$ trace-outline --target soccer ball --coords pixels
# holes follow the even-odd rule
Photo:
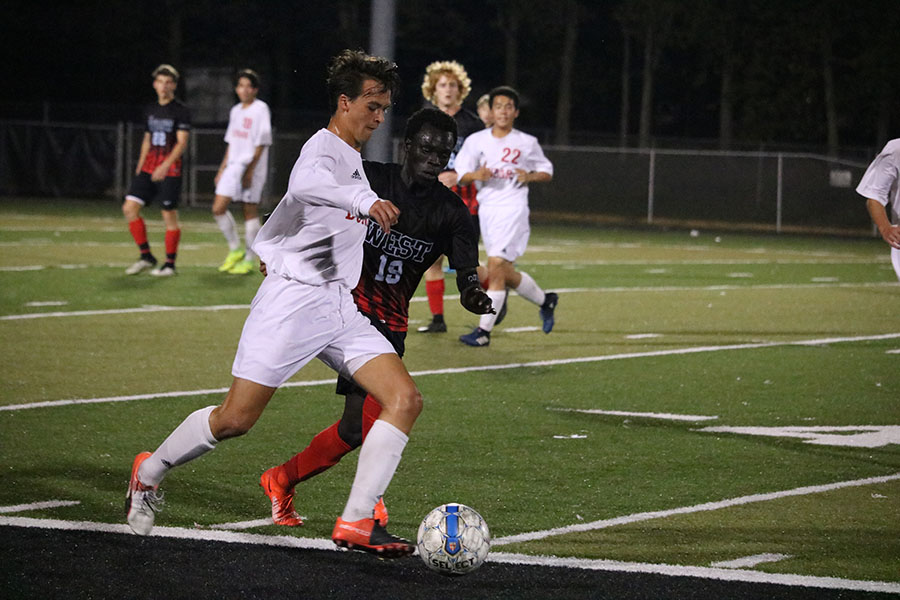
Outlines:
[[[490,550],[491,537],[487,524],[478,512],[468,506],[453,503],[439,506],[427,514],[418,528],[417,545],[419,556],[428,567],[442,574],[461,575],[475,570],[484,562]]]

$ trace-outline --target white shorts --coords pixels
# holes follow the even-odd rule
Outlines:
[[[484,246],[488,257],[499,257],[512,262],[525,253],[530,235],[529,210],[527,204],[520,206],[506,206],[492,207],[481,204],[479,208],[479,223]]]
[[[391,344],[357,309],[349,289],[339,285],[312,286],[270,274],[263,281],[251,305],[251,309],[244,326],[232,368],[232,375],[271,387],[279,387],[316,356],[337,372],[349,379],[365,363],[381,354],[396,353]]]
[[[247,166],[239,163],[228,163],[221,176],[215,190],[216,195],[228,197],[235,201],[259,205],[265,181],[265,169],[261,172],[258,165],[255,171],[249,188],[242,188],[242,178]]]

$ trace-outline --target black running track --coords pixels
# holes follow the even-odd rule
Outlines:
[[[632,599],[825,600],[890,599],[898,596],[889,594],[719,581],[697,578],[485,563],[480,570],[463,577],[445,577],[427,570],[417,557],[385,562],[363,553],[305,550],[254,545],[79,531],[69,531],[1,526],[0,531],[0,598],[5,600],[34,599],[246,599],[275,600],[317,598],[359,600],[425,599],[456,600],[481,599]]]

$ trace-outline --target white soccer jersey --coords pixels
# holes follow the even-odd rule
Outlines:
[[[884,207],[891,203],[891,222],[896,225],[900,225],[900,138],[888,142],[884,148],[869,166],[856,189],[857,193],[867,198],[876,200]]]
[[[365,174],[360,153],[326,129],[321,129],[305,143],[291,173],[287,192],[259,232],[252,247],[266,265],[268,273],[313,285],[335,282],[351,289],[355,287],[360,276],[363,256],[363,241],[367,232],[368,212],[378,197],[371,189]]]
[[[494,137],[490,128],[472,134],[466,138],[456,158],[455,169],[460,176],[472,172],[485,165],[491,169],[492,175],[490,179],[483,182],[478,191],[478,201],[480,206],[510,205],[515,206],[527,205],[528,197],[528,186],[516,182],[517,168],[530,172],[535,171],[553,174],[553,165],[545,156],[536,138],[515,128],[502,138]]]
[[[258,146],[265,146],[254,172],[266,173],[268,148],[272,143],[272,136],[270,110],[267,104],[261,100],[255,99],[246,109],[240,102],[231,108],[225,140],[228,145],[228,164],[235,163],[246,166],[250,163]]]

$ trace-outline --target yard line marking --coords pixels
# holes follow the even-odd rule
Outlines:
[[[514,333],[529,332],[538,331],[541,329],[536,326],[525,326],[521,327],[517,327],[503,328],[504,333]]]
[[[271,517],[268,518],[260,519],[236,522],[210,525],[205,527],[209,529],[222,530],[238,530],[247,529],[269,525],[273,525],[273,521]],[[301,517],[301,519],[305,519],[307,517]]]
[[[81,502],[79,501],[49,500],[51,501],[36,502],[36,503],[5,506],[0,506],[0,513],[14,513],[35,510],[40,510],[50,508],[64,507],[77,505]]]
[[[654,333],[646,333],[642,334],[634,334],[626,335],[624,339],[634,339],[632,340],[641,339],[646,339],[657,338],[662,336],[662,334]]]
[[[563,408],[549,407],[548,410],[564,412],[575,412],[587,414],[597,414],[617,416],[624,416],[682,421],[697,422],[695,421],[715,420],[719,418],[718,416],[707,416],[680,414],[645,412],[637,412],[610,410],[592,409],[585,409]]]
[[[882,447],[892,444],[900,444],[900,426],[881,426],[869,425],[867,426],[793,426],[771,427],[754,427],[726,426],[706,427],[694,430],[698,432],[725,433],[778,437],[786,437],[803,439],[806,444],[864,448]]]
[[[839,482],[821,485],[800,487],[784,491],[756,494],[672,509],[639,513],[585,523],[581,523],[540,531],[518,534],[494,539],[491,546],[497,546],[529,541],[578,532],[590,531],[671,516],[708,511],[789,497],[821,493],[849,487],[855,487],[900,480],[900,472],[891,475]]]
[[[550,567],[561,567],[586,570],[653,574],[676,577],[687,576],[714,580],[777,584],[798,587],[808,587],[894,593],[900,593],[900,583],[844,579],[832,577],[769,573],[748,570],[646,563],[632,563],[619,561],[538,556],[509,553],[491,552],[486,560],[493,563]],[[207,529],[196,529],[156,526],[152,532],[152,537],[161,537],[227,543],[238,543],[302,549],[340,551],[330,539],[322,539],[287,536],[276,536]],[[84,521],[71,521],[14,517],[0,517],[0,526],[7,526],[75,531],[82,531],[134,535],[127,525]]]
[[[831,283],[783,284],[735,285],[727,284],[696,287],[692,286],[648,286],[593,288],[564,288],[556,290],[557,293],[615,293],[688,292],[762,290],[816,289],[825,288],[875,288],[900,286],[900,282],[862,282],[858,283]],[[212,311],[249,309],[250,304],[233,304],[228,305],[194,306],[171,306],[157,305],[118,309],[105,309],[65,312],[30,313],[0,316],[0,321],[32,319],[54,317],[58,318],[65,317],[109,315],[174,311]],[[7,270],[39,270],[45,267],[38,266],[34,267],[0,267],[0,271]],[[424,302],[428,299],[423,296],[411,298],[411,302]],[[449,300],[459,299],[459,294],[444,296]]]
[[[536,367],[554,366],[609,361],[636,358],[656,357],[736,350],[793,346],[813,346],[833,343],[882,340],[900,338],[900,332],[875,335],[776,342],[765,342],[716,346],[704,346],[596,356],[491,365],[482,365],[414,371],[409,374],[414,377],[432,375],[439,375]],[[226,393],[229,388],[165,392],[98,398],[45,401],[0,406],[0,411],[9,411],[26,409],[110,402],[120,402],[171,397],[178,397]],[[334,385],[334,378],[325,380],[289,382],[280,387],[303,387],[327,384]]]
[[[710,567],[735,569],[738,568],[751,568],[763,563],[774,562],[778,562],[792,557],[792,555],[773,553],[764,553],[744,557],[732,560],[715,562],[710,564]]]

